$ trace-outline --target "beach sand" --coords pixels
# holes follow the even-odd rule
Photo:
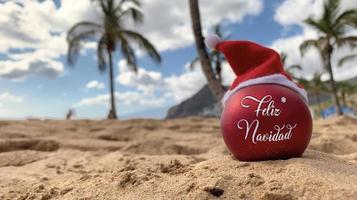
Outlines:
[[[227,150],[221,137],[218,119],[193,118],[166,120],[91,121],[87,120],[60,121],[50,120],[0,121],[0,199],[66,199],[70,200],[79,199],[211,199],[261,199],[265,200],[320,199],[357,199],[357,120],[346,117],[340,117],[327,120],[315,120],[312,139],[308,149],[302,157],[284,160],[257,162],[241,162],[233,159]]]

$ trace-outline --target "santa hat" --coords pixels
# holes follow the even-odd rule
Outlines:
[[[222,52],[225,56],[233,71],[237,77],[236,78],[222,99],[223,106],[229,97],[242,88],[254,85],[271,83],[272,84],[278,84],[289,88],[298,93],[302,98],[306,104],[308,104],[308,100],[306,91],[298,85],[292,81],[290,75],[285,72],[281,60],[280,55],[274,50],[249,41],[223,41],[216,35],[208,35],[205,40],[206,45],[210,48]]]

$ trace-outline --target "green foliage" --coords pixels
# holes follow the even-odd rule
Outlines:
[[[316,19],[309,17],[304,22],[311,27],[315,29],[320,33],[320,37],[316,39],[310,39],[303,42],[300,46],[300,51],[303,56],[306,51],[310,48],[315,47],[320,53],[321,57],[323,61],[325,70],[327,70],[330,76],[331,89],[334,99],[335,104],[337,108],[337,113],[342,116],[342,111],[340,106],[340,102],[338,97],[336,84],[334,80],[333,72],[331,64],[331,58],[333,53],[336,48],[347,45],[352,47],[356,46],[356,41],[357,37],[353,36],[347,36],[345,33],[348,28],[357,28],[357,9],[350,9],[343,11],[340,10],[340,0],[327,0],[324,4],[323,13],[321,17]]]
[[[285,70],[294,80],[298,81],[300,79],[294,75],[293,71],[296,70],[302,70],[302,66],[301,65],[293,64],[295,65],[286,66],[287,54],[283,52],[281,52],[280,55],[281,60],[283,67],[284,65]]]
[[[143,15],[139,9],[141,3],[137,0],[122,0],[118,1],[114,0],[93,0],[93,2],[98,3],[103,14],[102,23],[100,24],[85,21],[77,23],[69,30],[67,34],[68,50],[67,59],[70,65],[74,65],[79,54],[79,52],[82,47],[83,42],[96,40],[98,42],[97,49],[98,67],[100,71],[105,71],[109,64],[109,54],[115,51],[119,47],[122,55],[127,61],[128,65],[132,70],[137,71],[137,61],[134,50],[131,43],[135,43],[151,57],[155,62],[160,63],[161,59],[160,55],[153,45],[141,34],[128,29],[124,26],[124,22],[127,18],[131,18],[135,23],[139,23],[143,22]]]
[[[212,50],[208,55],[210,59],[215,70],[215,74],[220,82],[222,81],[221,72],[222,63],[226,60],[223,54],[218,51],[214,50]],[[213,32],[223,40],[225,40],[229,39],[230,35],[224,35],[222,28],[220,24],[218,24],[212,27]],[[198,56],[197,55],[190,63],[189,67],[192,71],[194,68],[194,67],[198,65],[200,61]]]
[[[134,23],[143,23],[143,15],[139,9],[141,3],[137,0],[91,0],[99,6],[102,12],[102,22],[98,24],[93,22],[86,21],[78,23],[68,30],[67,37],[68,49],[67,58],[68,62],[72,67],[74,65],[84,42],[91,41],[97,41],[97,53],[98,67],[99,71],[104,72],[109,68],[110,92],[110,103],[111,107],[107,118],[113,119],[117,118],[115,106],[115,89],[112,57],[112,53],[119,48],[122,56],[127,61],[128,65],[133,71],[137,72],[138,67],[135,52],[131,44],[135,43],[155,61],[155,62],[160,63],[161,59],[160,55],[153,45],[142,35],[140,33],[127,29],[124,25],[125,20],[132,19]]]
[[[344,104],[344,105],[348,106],[349,104],[353,104],[353,98],[349,98],[357,92],[357,86],[351,84],[347,82],[339,82],[338,81],[337,86],[339,89],[340,94],[339,95],[340,98]]]
[[[308,25],[314,28],[320,32],[323,35],[317,39],[312,39],[304,41],[300,46],[300,50],[302,55],[311,47],[315,47],[319,50],[321,54],[324,59],[326,58],[326,54],[332,51],[328,47],[331,42],[333,46],[337,46],[339,47],[345,45],[355,46],[357,43],[357,36],[345,36],[345,32],[348,27],[353,28],[357,28],[357,9],[352,9],[346,10],[342,12],[340,9],[340,0],[328,0],[324,5],[323,13],[322,17],[318,19],[314,19],[310,17],[303,21]]]
[[[314,111],[315,109],[315,114],[321,115],[320,114],[321,110],[326,107],[324,102],[321,102],[321,94],[325,92],[330,92],[329,88],[327,87],[325,82],[321,80],[322,73],[316,73],[312,76],[314,77],[310,80],[309,80],[302,78],[298,78],[297,81],[302,85],[303,85],[306,90],[316,97],[317,101],[317,106],[313,107]]]
[[[298,79],[299,83],[303,85],[305,89],[315,94],[317,94],[323,92],[329,92],[329,90],[327,86],[326,87],[326,83],[321,80],[322,73],[316,73],[312,76],[314,77],[310,80],[307,80],[303,78],[300,78]]]

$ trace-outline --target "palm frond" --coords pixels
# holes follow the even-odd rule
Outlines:
[[[303,41],[303,42],[299,47],[301,55],[304,56],[304,55],[308,49],[312,48],[310,47],[315,47],[319,52],[322,57],[327,50],[328,39],[326,37],[322,36],[317,39],[310,39]]]
[[[290,71],[295,69],[299,70],[303,70],[302,69],[301,65],[294,64],[296,65],[292,65],[286,68],[287,71]]]
[[[287,54],[283,52],[281,52],[280,55],[281,61],[284,66],[286,64]]]
[[[121,30],[121,33],[127,37],[131,39],[135,42],[139,44],[139,47],[143,49],[155,62],[160,63],[161,63],[161,57],[160,55],[154,46],[143,36],[141,34],[134,31],[126,30]]]
[[[299,47],[301,55],[304,56],[304,55],[309,48],[314,47],[319,48],[318,41],[313,39],[309,39],[311,40],[307,40],[302,43]]]
[[[323,8],[324,7],[323,11],[322,20],[327,26],[331,28],[332,27],[332,23],[336,18],[336,17],[339,12],[340,6],[340,0],[329,0],[324,4]]]
[[[343,12],[339,15],[335,21],[334,25],[337,26],[341,27],[345,25],[349,25],[353,27],[356,27],[357,25],[357,10],[355,9],[350,9]]]
[[[287,55],[285,53],[281,53],[281,61],[284,67],[286,72],[288,72],[288,73],[293,79],[298,81],[300,79],[296,77],[293,72],[295,70],[302,70],[302,69],[301,65],[296,65],[298,64],[291,65],[287,67],[285,66],[286,64]]]
[[[329,90],[325,83],[321,80],[321,78],[323,74],[324,73],[319,72],[318,73],[314,73],[313,77],[310,84],[312,90],[323,91],[327,91]]]
[[[199,57],[195,57],[190,63],[189,66],[190,70],[193,70],[195,66],[199,63],[200,59],[199,61]]]
[[[110,12],[108,8],[108,1],[106,0],[91,0],[94,2],[98,2],[101,9],[105,15],[108,15]]]
[[[115,0],[106,0],[107,2],[108,11],[109,10],[114,10],[114,4]]]
[[[296,81],[301,85],[307,90],[310,88],[310,82],[304,78],[296,78]]]
[[[80,49],[80,41],[76,40],[72,40],[74,41],[69,41],[68,44],[67,57],[67,61],[69,64],[69,66],[73,67],[75,63],[79,53]]]
[[[134,71],[136,74],[138,70],[137,62],[134,50],[133,49],[130,45],[128,41],[123,35],[119,35],[118,37],[120,37],[121,49],[122,57],[127,61],[128,67]]]
[[[80,34],[76,34],[72,32],[67,35],[68,51],[67,56],[67,60],[71,67],[72,66],[75,64],[78,54],[81,48],[81,43],[97,33],[97,31],[95,30],[89,30],[89,31],[78,33]]]
[[[220,37],[223,40],[228,40],[231,36],[231,34],[227,34],[222,31],[222,28],[221,24],[217,24],[212,27],[213,33]]]
[[[81,46],[81,42],[88,40],[93,36],[99,32],[100,32],[102,27],[101,26],[97,24],[92,22],[88,22],[84,21],[85,22],[80,22],[71,27],[67,33],[66,39],[68,44],[68,47],[67,60],[71,67],[72,66],[74,65],[78,56]]]
[[[98,33],[102,31],[102,26],[98,24],[91,22],[84,21],[76,24],[69,29],[67,33],[67,38],[66,36],[67,41],[71,40],[73,38],[78,36],[76,35],[79,35],[84,32],[88,32],[89,31]]]
[[[142,23],[144,18],[142,12],[139,10],[135,8],[131,7],[120,13],[118,18],[120,19],[120,18],[125,16],[130,15],[134,22],[137,23]]]
[[[350,54],[352,55],[348,55],[342,58],[338,61],[338,66],[341,66],[345,63],[349,61],[357,58],[357,54]]]
[[[355,11],[353,15],[352,13],[351,16],[347,17],[346,18],[343,22],[344,23],[347,25],[352,26],[350,27],[356,28],[357,26],[357,9],[353,10]]]
[[[329,31],[328,29],[325,21],[318,21],[310,17],[306,19],[305,18],[304,22],[314,28],[324,33],[330,32]]]
[[[224,54],[217,50],[212,50],[208,55],[211,61],[216,62],[217,60],[224,61],[226,60],[224,56]]]
[[[213,32],[218,36],[219,36],[221,39],[223,35],[221,29],[221,25],[219,24],[217,24],[213,26]]]
[[[106,70],[108,61],[108,56],[107,41],[106,37],[103,36],[98,42],[97,49],[98,67],[101,72],[104,72]]]
[[[353,93],[356,91],[357,87],[357,86],[351,84],[351,83],[344,81],[342,82],[337,82],[336,85],[339,89],[339,91],[343,92],[348,94]]]
[[[352,47],[356,46],[357,44],[357,36],[348,36],[344,37],[340,37],[336,39],[336,43],[338,46],[349,45]]]

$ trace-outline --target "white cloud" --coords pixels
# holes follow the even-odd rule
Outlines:
[[[274,19],[283,25],[302,24],[302,21],[308,17],[309,16],[317,17],[317,16],[321,15],[322,10],[321,8],[323,0],[285,0],[276,10],[274,17]]]
[[[174,98],[175,102],[179,102],[189,97],[203,87],[206,82],[206,80],[203,75],[200,68],[196,68],[192,71],[188,69],[187,65],[186,65],[182,74],[178,75],[172,75],[167,77],[163,77],[161,73],[157,71],[151,71],[141,68],[139,68],[137,75],[127,67],[126,62],[122,60],[119,63],[119,74],[116,80],[121,84],[132,87],[138,91],[138,92],[142,92],[153,97],[157,92],[161,92],[165,94]]]
[[[286,62],[286,66],[290,66],[295,64],[299,64],[304,67],[302,71],[295,71],[297,76],[308,75],[307,79],[311,77],[313,73],[320,71],[321,71],[322,67],[322,62],[319,54],[317,50],[312,48],[306,54],[302,59],[301,57],[299,49],[299,45],[307,38],[315,38],[313,37],[309,37],[305,35],[297,35],[290,37],[286,38],[282,38],[274,41],[272,45],[272,48],[276,49],[277,51],[286,53],[288,56]]]
[[[278,22],[283,25],[291,25],[296,24],[303,25],[303,20],[310,16],[313,17],[320,17],[322,14],[323,3],[327,1],[328,0],[285,0],[276,10],[274,17],[274,19]],[[344,9],[350,9],[356,7],[357,7],[357,1],[353,0],[342,0],[341,3],[341,8]]]
[[[101,22],[101,14],[99,8],[96,4],[93,4],[93,1],[89,0],[82,0],[78,1],[68,0],[61,0],[61,6],[57,11],[53,13],[54,23],[51,23],[51,29],[56,30],[60,32],[67,31],[74,23],[85,20],[85,21],[89,21],[99,23]]]
[[[5,60],[0,62],[0,77],[13,80],[24,79],[30,75],[38,75],[53,78],[63,73],[64,69],[63,64],[58,61],[59,57],[65,54],[67,50],[67,45],[65,39],[66,32],[71,25],[81,20],[94,20],[99,18],[97,8],[92,5],[90,0],[75,1],[65,0],[61,0],[61,8],[57,9],[53,1],[44,1],[31,0],[27,1],[10,1],[0,2],[0,13],[2,13],[0,17],[0,53],[6,56]],[[10,49],[15,49],[21,53],[10,52]]]
[[[115,80],[120,84],[131,87],[130,92],[116,92],[116,99],[119,104],[130,106],[139,106],[152,107],[159,107],[176,104],[190,97],[201,89],[207,82],[199,65],[195,66],[193,70],[189,70],[188,63],[183,67],[184,69],[181,74],[175,74],[168,76],[164,76],[158,71],[153,71],[138,67],[138,72],[136,73],[129,69],[125,60],[120,60],[118,63],[119,72]],[[109,98],[109,94],[103,94],[92,97],[84,98],[74,105],[77,107],[99,105],[104,106],[108,106]],[[235,77],[228,63],[223,63],[223,67],[222,74],[225,85],[230,85]]]
[[[63,65],[57,60],[62,56],[66,54],[67,46],[65,39],[66,31],[75,23],[82,20],[98,22],[101,18],[98,6],[94,6],[92,1],[88,0],[75,1],[69,0],[60,0],[60,8],[56,8],[54,1],[43,1],[31,0],[27,1],[20,0],[16,1],[6,1],[0,3],[0,27],[0,54],[7,56],[6,60],[2,62],[2,66],[6,65],[6,69],[0,70],[0,77],[17,80],[24,79],[29,75],[37,75],[54,77],[64,72]],[[188,46],[192,44],[193,40],[188,8],[186,1],[176,1],[173,3],[169,1],[153,0],[142,1],[143,5],[142,10],[145,15],[145,22],[142,26],[134,27],[128,22],[128,28],[133,28],[140,31],[151,40],[160,51],[171,50]],[[256,15],[260,13],[263,5],[262,0],[236,0],[223,3],[217,0],[201,0],[200,4],[203,26],[205,30],[213,24],[217,23],[223,20],[230,22],[240,22],[248,15]],[[43,63],[37,67],[30,67],[31,63]],[[8,51],[11,49],[16,49],[21,51],[21,53],[15,53]],[[83,46],[86,48],[94,48],[93,43]],[[87,52],[81,50],[82,54]]]
[[[115,98],[118,104],[122,105],[138,107],[138,106],[151,107],[158,107],[162,106],[167,102],[166,98],[168,97],[166,96],[153,96],[138,92],[133,91],[135,92],[129,91],[131,92],[116,92],[115,94]],[[109,94],[101,94],[103,95],[98,95],[94,97],[85,98],[83,99],[79,102],[75,104],[74,103],[74,107],[90,106],[100,105],[98,106],[106,106],[106,108],[109,104],[109,100],[110,96]]]
[[[226,62],[225,61],[222,65],[222,73],[221,71],[222,75],[223,83],[221,83],[225,86],[230,86],[234,80],[235,80],[236,76],[233,71],[229,64]]]
[[[322,8],[323,0],[302,0],[298,1],[294,0],[285,0],[276,10],[274,17],[276,21],[285,26],[296,25],[300,26],[302,29],[302,33],[292,36],[278,39],[272,42],[272,47],[278,51],[287,53],[288,57],[286,61],[286,66],[294,64],[299,64],[303,67],[303,71],[296,71],[296,75],[311,78],[314,72],[321,71],[322,67],[322,63],[321,58],[316,49],[309,50],[304,57],[301,57],[299,47],[302,42],[307,39],[313,39],[318,37],[318,33],[301,22],[309,16],[318,17],[322,14]],[[347,63],[342,67],[337,67],[337,61],[345,55],[352,53],[357,53],[357,49],[352,50],[347,47],[336,50],[332,57],[332,65],[336,80],[343,80],[357,76],[357,69],[354,65],[354,62]],[[349,0],[342,0],[342,9],[346,9],[357,8],[357,1]],[[351,30],[348,34],[356,34],[356,31]],[[329,78],[325,76],[322,78]]]
[[[50,33],[64,34],[74,23],[84,20],[97,22],[100,17],[97,8],[92,4],[90,0],[73,1],[69,0],[62,0],[60,9],[56,9],[55,3],[52,1],[45,1],[29,0],[18,3],[11,1],[7,1],[4,3],[0,3],[0,13],[3,13],[0,17],[1,30],[0,31],[0,36],[3,40],[0,40],[0,52],[6,52],[10,48],[16,48],[20,49],[31,48],[43,48],[51,46],[50,50],[54,50],[51,48],[57,48],[59,42],[65,43],[66,42],[64,37],[59,38],[61,40],[53,44],[53,38],[58,38],[57,36]],[[61,51],[66,49],[66,45],[60,44]],[[56,51],[57,55],[60,52]]]
[[[120,105],[125,105],[127,109],[146,109],[150,108],[163,107],[176,104],[190,97],[201,89],[206,83],[206,79],[203,74],[201,68],[198,66],[191,70],[189,68],[187,63],[184,67],[182,74],[175,74],[165,77],[158,71],[152,71],[141,68],[140,67],[137,74],[127,68],[126,61],[122,60],[118,62],[119,73],[116,79],[118,83],[133,88],[129,91],[125,92],[116,92],[115,94],[117,103]],[[103,94],[92,97],[82,98],[79,102],[73,105],[74,107],[95,106],[108,106],[110,94]],[[235,77],[234,74],[227,63],[224,63],[222,72],[224,83],[228,85],[233,81]]]
[[[101,90],[99,89],[104,89],[105,86],[104,83],[100,82],[96,80],[93,80],[91,81],[86,84],[86,88],[91,89],[97,89]]]
[[[47,53],[44,52],[44,55],[40,55],[36,54],[40,51],[36,51],[30,56],[19,54],[14,54],[10,55],[10,59],[11,58],[19,57],[15,60],[9,59],[11,60],[6,60],[0,61],[0,75],[1,77],[13,80],[22,80],[30,75],[35,75],[44,76],[49,78],[53,78],[57,76],[63,72],[64,68],[62,63],[56,60],[49,57],[45,56]],[[28,53],[23,53],[26,54]]]
[[[184,66],[184,71],[180,74],[175,74],[168,76],[164,77],[160,72],[156,71],[150,71],[139,67],[138,73],[136,74],[128,68],[125,61],[121,60],[118,65],[119,65],[119,75],[117,76],[117,80],[120,84],[131,87],[139,92],[143,92],[146,96],[145,97],[150,99],[157,98],[157,93],[162,93],[166,95],[167,99],[171,98],[171,104],[178,103],[190,97],[201,89],[207,82],[205,77],[202,72],[200,66],[195,66],[193,70],[189,70],[188,63]],[[231,84],[235,77],[228,63],[224,63],[222,72],[223,80],[224,80],[223,84],[227,85]]]
[[[1,94],[0,95],[0,101],[7,101],[18,102],[22,102],[23,100],[23,98],[21,97],[16,96],[8,92],[6,92]]]
[[[101,17],[97,7],[93,5],[91,0],[83,0],[79,1],[65,0],[60,0],[60,8],[56,8],[54,1],[18,0],[0,2],[0,50],[0,54],[6,57],[0,63],[0,78],[5,78],[13,80],[22,80],[32,75],[43,76],[52,78],[64,73],[64,64],[59,61],[60,57],[66,54],[67,46],[65,39],[68,28],[78,21],[99,21]],[[192,71],[186,69],[180,74],[163,77],[160,72],[141,69],[135,74],[122,67],[116,81],[122,84],[134,88],[134,91],[117,93],[116,97],[119,102],[128,105],[161,106],[166,103],[174,104],[190,96],[196,92],[204,85],[206,81],[199,68]],[[191,25],[187,1],[176,1],[144,0],[142,10],[145,15],[145,23],[141,26],[134,26],[127,24],[129,29],[134,28],[146,35],[160,51],[173,50],[189,46],[193,44]],[[223,21],[230,23],[235,22],[240,22],[248,15],[252,16],[257,15],[261,12],[263,5],[263,0],[234,0],[223,3],[218,0],[201,0],[200,5],[202,21],[204,32],[214,24]],[[95,105],[106,105],[109,97],[106,93],[96,97],[82,99],[76,106]],[[83,45],[88,49],[94,49],[95,43]],[[102,87],[95,84],[88,87]]]
[[[145,24],[137,29],[143,33],[156,45],[158,49],[162,51],[167,50],[171,50],[188,46],[192,44],[193,40],[188,4],[187,1],[176,1],[173,3],[172,1],[152,0],[143,1],[142,9],[145,16]],[[260,13],[264,3],[260,0],[252,0],[248,1],[244,0],[232,0],[224,2],[217,0],[200,0],[201,20],[205,30],[213,25],[225,20],[228,22],[240,22],[248,15],[256,15]]]
[[[203,74],[201,69],[197,67],[192,70],[188,69],[187,64],[183,73],[179,75],[173,75],[164,78],[164,81],[167,93],[169,93],[175,98],[176,102],[180,102],[188,98],[194,94],[198,91],[206,84],[206,80]]]
[[[12,94],[9,92],[5,92],[0,94],[0,107],[3,107],[5,104],[20,103],[23,101],[23,98]]]
[[[116,79],[120,84],[132,87],[135,87],[144,92],[147,93],[153,92],[153,90],[157,88],[157,86],[161,85],[162,83],[162,76],[160,72],[150,71],[147,70],[142,68],[139,68],[137,73],[134,72],[128,68],[127,63],[125,60],[120,60],[118,66],[119,64],[119,74]]]

